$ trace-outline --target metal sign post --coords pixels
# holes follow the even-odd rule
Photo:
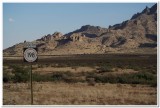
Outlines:
[[[33,105],[33,93],[32,80],[32,62],[31,64],[31,68],[30,75],[30,79],[31,91],[31,105]]]
[[[24,45],[23,53],[24,57],[24,62],[30,62],[30,69],[31,67],[30,74],[30,80],[31,94],[31,105],[33,105],[33,92],[32,79],[33,81],[32,76],[32,62],[36,62],[38,59],[37,54],[37,50],[36,45],[34,45],[31,43],[27,43],[25,47]]]

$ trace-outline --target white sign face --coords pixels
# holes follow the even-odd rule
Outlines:
[[[28,62],[33,62],[37,60],[37,51],[33,48],[27,48],[24,52],[24,59]]]

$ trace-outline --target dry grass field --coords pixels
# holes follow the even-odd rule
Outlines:
[[[120,84],[110,84],[108,83],[104,84],[100,83],[95,85],[96,86],[91,86],[86,83],[76,83],[74,84],[62,83],[44,82],[38,83],[34,82],[33,84],[34,94],[34,104],[37,105],[156,105],[157,95],[156,88],[151,87],[144,85],[140,85]],[[30,103],[30,88],[29,84],[25,83],[5,83],[3,86],[3,101],[4,105],[29,105]]]
[[[157,60],[156,55],[72,55],[67,57],[61,56],[59,57],[55,56],[51,56],[48,58],[40,57],[38,62],[32,64],[33,82],[34,105],[157,105]],[[30,66],[19,59],[4,59],[3,72],[3,105],[30,105],[30,70]]]

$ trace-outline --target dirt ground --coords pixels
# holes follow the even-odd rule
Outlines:
[[[156,105],[157,103],[157,93],[156,88],[150,87],[146,85],[141,85],[121,84],[111,84],[107,83],[105,84],[99,83],[95,83],[97,84],[93,86],[86,84],[88,83],[77,83],[73,84],[63,83],[43,82],[35,82],[33,83],[34,95],[34,104],[37,105]],[[4,83],[3,86],[3,104],[6,105],[30,105],[30,88],[29,83]]]

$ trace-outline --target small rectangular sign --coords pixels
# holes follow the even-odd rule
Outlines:
[[[36,48],[36,44],[35,43],[27,42],[24,44],[24,48]]]

